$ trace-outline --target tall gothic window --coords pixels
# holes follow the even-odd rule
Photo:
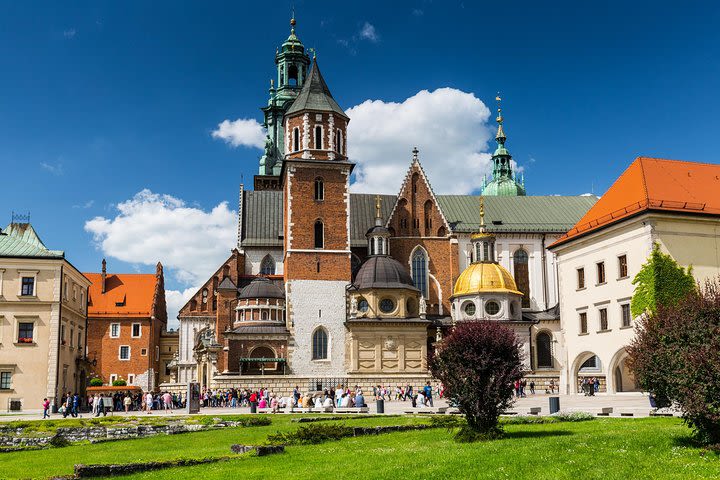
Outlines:
[[[324,226],[321,220],[316,220],[314,227],[314,248],[319,249],[324,248]]]
[[[323,148],[322,135],[322,126],[318,125],[316,126],[315,127],[315,149],[321,149]]]
[[[324,182],[322,178],[319,177],[315,179],[315,187],[314,198],[316,201],[320,201],[324,200]]]
[[[411,266],[412,264],[412,277],[415,287],[419,289],[422,296],[426,299],[428,299],[428,258],[425,250],[418,247],[412,255]]]
[[[293,151],[296,152],[300,150],[300,145],[299,130],[298,126],[293,129]]]
[[[429,199],[424,204],[424,225],[426,232],[424,233],[428,236],[431,236],[432,222],[431,214],[432,210],[432,203]]]
[[[318,360],[327,359],[328,355],[328,336],[327,331],[321,327],[316,329],[312,337],[312,360]]]
[[[263,259],[261,263],[260,270],[261,275],[275,275],[275,261],[268,253]]]
[[[343,147],[342,143],[343,141],[342,130],[337,128],[336,133],[336,142],[335,140],[336,151],[340,154],[344,153],[343,152]]]
[[[542,332],[537,335],[536,339],[537,357],[538,367],[544,368],[551,368],[553,365],[552,358],[551,341],[551,337],[549,333],[545,332]]]
[[[518,289],[523,293],[522,304],[524,308],[530,307],[530,298],[528,262],[528,253],[523,249],[519,249],[513,254],[514,264],[514,276]]]

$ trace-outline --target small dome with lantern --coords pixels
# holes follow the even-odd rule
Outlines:
[[[492,233],[487,231],[484,221],[484,199],[481,195],[480,200],[480,230],[471,236],[472,248],[471,254],[472,262],[460,275],[455,283],[452,298],[452,312],[453,320],[521,320],[522,316],[520,300],[522,293],[518,289],[515,281],[510,272],[498,263],[495,258],[495,237]]]

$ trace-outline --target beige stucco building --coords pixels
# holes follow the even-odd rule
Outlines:
[[[48,398],[56,406],[64,392],[84,392],[86,372],[85,353],[87,321],[87,292],[90,282],[64,258],[64,252],[47,249],[29,223],[12,223],[0,233],[0,411],[13,410],[34,411],[41,410],[43,398]]]
[[[703,164],[644,158],[638,158],[566,236],[550,247],[557,257],[562,334],[555,353],[561,364],[561,392],[576,393],[582,377],[598,377],[602,384],[601,389],[612,393],[636,390],[635,381],[626,364],[626,346],[633,340],[635,321],[630,314],[630,303],[634,290],[632,280],[646,261],[656,243],[682,266],[692,266],[693,275],[700,282],[720,274],[720,179],[720,165]]]

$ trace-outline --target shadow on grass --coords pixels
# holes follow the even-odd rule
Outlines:
[[[531,431],[523,430],[521,431],[515,431],[511,432],[505,431],[503,438],[506,439],[536,438],[552,437],[557,436],[568,436],[573,435],[573,432],[566,430],[540,431]]]

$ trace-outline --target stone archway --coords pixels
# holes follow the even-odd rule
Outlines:
[[[627,364],[628,354],[624,346],[614,354],[608,368],[607,375],[607,383],[608,393],[637,392],[641,391],[635,379],[634,373],[630,370]]]
[[[585,351],[577,355],[571,366],[569,382],[569,394],[580,393],[580,383],[583,377],[589,376],[593,376],[604,379],[605,375],[602,364],[598,355],[590,351]],[[589,367],[589,365],[594,358],[595,368]]]
[[[278,366],[277,362],[252,362],[248,364],[246,373],[250,375],[257,375],[269,373],[276,373]],[[250,351],[249,358],[278,358],[276,353],[270,346],[257,346]]]

